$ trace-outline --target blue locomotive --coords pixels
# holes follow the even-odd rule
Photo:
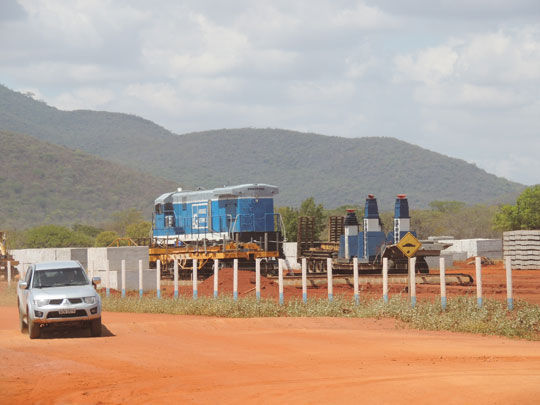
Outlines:
[[[279,191],[277,187],[265,184],[245,184],[208,190],[184,191],[180,189],[176,192],[167,193],[162,195],[155,200],[155,208],[153,218],[153,238],[168,245],[180,245],[200,241],[218,243],[233,240],[237,242],[259,242],[267,247],[269,242],[282,240],[280,229],[281,221],[279,215],[274,213],[274,197]]]

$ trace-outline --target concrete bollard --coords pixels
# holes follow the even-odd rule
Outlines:
[[[282,259],[278,259],[278,275],[279,295],[279,304],[282,305],[284,304],[283,275],[283,261]]]
[[[8,288],[12,287],[11,286],[11,263],[8,259],[7,266],[7,278]]]
[[[196,300],[198,295],[198,261],[197,259],[193,259],[193,274],[192,272],[193,281],[192,286],[193,284],[193,299]]]
[[[446,310],[447,303],[446,292],[445,268],[445,259],[444,257],[440,257],[440,277],[441,299],[441,306],[443,310]]]
[[[174,266],[173,269],[174,273],[173,278],[174,276],[174,298],[177,299],[178,299],[179,294],[178,291],[178,284],[179,280],[178,269],[178,262],[175,258],[174,262]]]
[[[332,260],[331,258],[327,258],[327,280],[328,296],[328,300],[331,301],[333,300],[333,285],[332,264]]]
[[[214,298],[217,298],[218,296],[218,284],[219,264],[219,259],[215,259],[214,262]]]
[[[388,258],[383,258],[383,266],[382,270],[383,282],[383,299],[385,303],[389,303],[389,297],[388,293],[389,289],[388,284]]]
[[[143,296],[143,269],[142,260],[139,260],[139,297],[142,298]]]
[[[408,263],[409,261],[409,292],[411,307],[414,308],[416,304],[416,279],[415,268],[416,258],[409,258]]]
[[[261,267],[261,260],[262,259],[258,258],[255,261],[256,281],[256,297],[257,301],[260,301],[261,295],[261,284],[260,286],[261,278],[260,280],[261,274],[260,275]]]
[[[234,259],[233,264],[233,297],[235,301],[238,299],[238,259]]]
[[[301,266],[302,272],[302,292],[303,302],[306,303],[307,301],[307,260],[306,258],[302,258]]]
[[[122,260],[121,263],[121,284],[122,298],[124,298],[126,294],[126,264],[125,260]]]
[[[508,255],[506,258],[506,271],[507,293],[507,300],[508,310],[513,310],[513,295],[512,280],[512,276],[511,259]]]
[[[359,303],[359,275],[358,258],[354,256],[353,261],[353,281],[354,287],[353,285],[354,291],[354,298],[357,304]]]
[[[481,257],[476,257],[475,259],[476,275],[477,297],[477,304],[480,309],[482,306],[482,286],[481,265]]]
[[[109,297],[110,295],[110,262],[108,259],[106,262],[106,297]]]
[[[159,300],[161,297],[161,291],[160,287],[161,277],[161,264],[160,260],[157,260],[156,263],[156,295]]]

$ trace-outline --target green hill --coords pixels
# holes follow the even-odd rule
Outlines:
[[[95,224],[108,219],[112,212],[123,210],[133,207],[144,211],[149,218],[154,198],[161,193],[174,189],[175,183],[140,173],[78,151],[40,141],[30,136],[0,131],[0,229],[16,227],[27,227],[48,223],[84,223]]]
[[[393,138],[345,138],[303,133],[277,129],[257,129],[251,128],[208,131],[183,135],[176,135],[149,121],[132,115],[90,111],[61,111],[21,94],[0,86],[0,129],[29,134],[42,140],[75,149],[79,149],[102,158],[182,184],[186,188],[200,186],[208,188],[230,184],[258,182],[274,184],[280,187],[278,205],[296,205],[311,195],[328,207],[357,203],[362,204],[368,192],[376,195],[382,208],[391,208],[396,193],[408,193],[413,208],[425,208],[432,200],[455,200],[471,203],[498,201],[511,198],[521,191],[524,186],[490,174],[462,160],[451,158]]]

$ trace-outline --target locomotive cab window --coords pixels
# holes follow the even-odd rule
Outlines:
[[[171,228],[175,226],[174,222],[174,217],[171,215],[169,215],[165,217],[165,227]]]
[[[158,215],[163,213],[163,211],[162,204],[156,204],[155,207],[155,213],[158,214]]]

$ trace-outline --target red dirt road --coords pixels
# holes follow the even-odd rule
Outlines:
[[[105,337],[89,339],[87,331],[46,333],[43,339],[32,341],[18,330],[17,308],[0,306],[0,403],[85,404],[154,403],[214,403],[303,404],[414,403],[537,404],[540,397],[540,343],[444,332],[427,332],[403,329],[393,320],[314,318],[229,319],[145,314],[103,313]]]

